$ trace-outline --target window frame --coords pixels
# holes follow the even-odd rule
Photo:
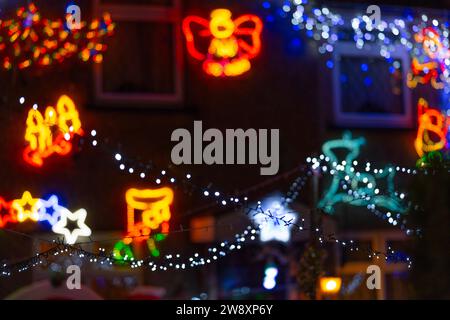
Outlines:
[[[406,82],[408,71],[410,64],[410,58],[406,50],[401,46],[396,46],[395,51],[391,53],[391,57],[402,61],[402,71],[403,81],[402,85],[404,114],[395,115],[391,114],[386,115],[378,114],[380,115],[371,114],[347,113],[342,111],[340,76],[340,56],[369,57],[380,58],[379,46],[375,45],[368,45],[359,50],[353,42],[345,42],[336,44],[333,54],[333,58],[334,66],[332,74],[333,92],[333,111],[334,123],[336,126],[345,127],[376,128],[380,129],[385,128],[413,128],[413,112],[411,91],[408,87]]]
[[[183,67],[183,58],[182,35],[180,26],[181,16],[181,0],[173,0],[173,6],[141,5],[117,4],[106,4],[99,0],[93,0],[93,9],[94,15],[98,15],[104,12],[110,13],[114,23],[118,21],[137,22],[158,22],[171,23],[173,26],[173,44],[174,56],[173,65],[174,93],[126,93],[106,92],[102,90],[103,74],[103,63],[94,65],[94,83],[95,101],[101,105],[106,103],[110,106],[114,106],[128,104],[139,107],[150,108],[163,104],[167,107],[179,107],[183,100],[184,94],[183,80],[184,76]]]

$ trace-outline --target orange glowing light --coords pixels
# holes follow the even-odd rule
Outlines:
[[[429,108],[428,102],[425,99],[421,98],[418,103],[418,116],[419,126],[415,142],[415,150],[421,158],[426,153],[443,149],[446,145],[446,138],[449,119],[444,116],[441,112],[435,109]]]
[[[442,74],[445,70],[444,60],[450,57],[450,52],[443,44],[439,33],[431,27],[428,27],[417,33],[414,36],[415,41],[422,44],[422,47],[425,54],[430,61],[421,63],[417,58],[413,58],[411,66],[412,72],[408,73],[407,82],[408,87],[415,88],[419,84],[425,84],[430,83],[434,88],[439,90],[444,88],[444,82]]]
[[[25,191],[20,199],[13,200],[12,205],[11,204],[12,209],[16,211],[17,222],[23,222],[26,220],[38,221],[39,217],[38,211],[40,206],[41,206],[40,199],[31,197],[31,192]]]
[[[132,188],[126,192],[127,212],[127,237],[123,240],[127,244],[131,243],[136,236],[138,240],[145,240],[149,238],[151,231],[161,227],[163,233],[168,233],[169,229],[169,226],[168,222],[171,217],[170,206],[173,200],[174,195],[172,189],[165,187],[167,188],[153,189],[147,189],[141,190]],[[140,222],[135,220],[136,210],[141,216]]]
[[[0,198],[0,228],[1,228],[5,227],[7,223],[13,223],[17,222],[17,219],[12,209],[11,208],[12,203],[10,202],[5,201],[1,196]]]
[[[260,40],[263,24],[259,17],[252,15],[243,15],[232,21],[232,14],[230,10],[226,9],[216,9],[211,12],[209,21],[201,17],[195,16],[188,16],[183,21],[182,29],[186,39],[187,49],[190,55],[194,58],[203,62],[203,68],[206,73],[215,77],[234,76],[238,76],[250,70],[251,66],[250,60],[257,56],[261,49],[261,40]],[[204,54],[198,47],[198,43],[202,38],[208,38],[209,44]],[[193,27],[200,29],[194,32]]]
[[[63,94],[58,100],[56,110],[53,106],[48,106],[43,114],[34,108],[29,111],[26,123],[27,129],[24,137],[28,144],[23,153],[23,157],[26,162],[34,166],[39,167],[43,165],[45,159],[53,154],[66,155],[72,150],[72,145],[71,140],[74,136],[83,134],[78,112],[72,99]]]
[[[425,63],[419,63],[418,58],[413,58],[411,65],[412,73],[408,73],[407,78],[407,84],[409,88],[416,88],[418,84],[424,84],[431,83],[434,89],[440,90],[444,88],[444,84],[440,80],[440,76],[438,71],[440,67],[441,67],[439,63],[433,61]]]
[[[320,288],[322,293],[327,294],[334,294],[338,293],[341,287],[342,283],[342,279],[338,277],[323,277],[321,278],[320,279]]]

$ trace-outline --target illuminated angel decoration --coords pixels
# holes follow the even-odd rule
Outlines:
[[[259,54],[261,47],[261,40],[260,38],[263,26],[262,22],[259,17],[252,15],[243,15],[232,21],[232,12],[227,9],[216,9],[211,12],[211,19],[209,20],[196,16],[189,16],[184,19],[183,24],[183,31],[186,38],[188,52],[194,58],[203,62],[203,68],[206,73],[215,77],[234,76],[238,76],[250,70],[251,66],[250,60]],[[205,38],[207,47],[204,46]],[[200,49],[203,44],[204,50]]]
[[[437,151],[446,147],[447,140],[446,139],[447,132],[450,121],[448,117],[447,117],[438,110],[430,108],[427,101],[425,99],[421,98],[418,103],[418,116],[419,126],[415,142],[415,147],[416,151],[421,158],[426,153]]]
[[[390,167],[378,170],[372,174],[367,172],[356,173],[352,166],[353,162],[359,155],[361,146],[365,143],[365,138],[359,138],[353,139],[350,133],[346,132],[342,139],[328,141],[322,147],[323,154],[330,159],[330,163],[334,163],[338,164],[331,183],[322,199],[320,201],[318,206],[328,213],[333,213],[335,205],[339,203],[345,203],[357,206],[363,206],[374,205],[379,206],[397,213],[403,213],[407,210],[395,194],[394,185],[395,170]],[[343,149],[348,150],[344,160],[339,160],[335,150],[341,150]],[[386,191],[384,195],[379,188],[379,181],[385,179]]]
[[[436,89],[443,89],[446,82],[448,82],[449,73],[444,62],[446,59],[450,58],[450,51],[448,47],[444,46],[440,35],[433,27],[422,28],[422,31],[415,34],[414,38],[417,44],[422,44],[422,49],[424,56],[421,62],[416,56],[412,60],[411,67],[412,71],[408,75],[407,83],[410,88],[415,88],[419,84],[425,84],[430,83]]]
[[[66,155],[72,150],[72,144],[71,140],[74,136],[83,134],[78,112],[74,103],[68,96],[64,95],[59,98],[56,108],[51,106],[47,107],[43,115],[37,108],[33,108],[29,111],[26,123],[27,127],[25,135],[25,139],[28,144],[23,153],[24,160],[28,163],[37,167],[41,167],[45,159],[53,154]]]

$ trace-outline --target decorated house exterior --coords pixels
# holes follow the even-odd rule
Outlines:
[[[47,0],[32,5],[0,2],[2,36],[13,39],[17,33],[5,31],[8,16],[18,21],[17,42],[0,43],[1,136],[5,137],[0,154],[0,207],[5,210],[0,221],[0,259],[4,264],[0,297],[5,298],[21,288],[67,274],[67,266],[79,265],[83,284],[104,299],[141,297],[177,299],[405,299],[413,296],[414,270],[413,247],[417,230],[407,221],[414,207],[414,181],[436,157],[446,158],[449,119],[450,65],[448,9],[412,6],[408,3],[385,4],[368,10],[369,2],[256,1],[157,0],[137,1],[73,1],[80,8],[81,22],[76,32],[55,20],[69,21],[66,1]],[[244,139],[232,140],[248,150],[240,160],[228,158],[227,132],[245,130]],[[173,163],[176,146],[187,133],[193,146],[191,158],[182,147],[184,163]],[[367,280],[374,265],[380,268],[380,288],[369,288]],[[223,149],[207,147],[221,133]],[[436,210],[448,218],[448,199]],[[339,292],[327,291],[327,281],[339,283]],[[261,169],[277,163],[276,172],[264,175]],[[261,154],[262,139],[273,144]],[[310,274],[304,265],[315,266]]]

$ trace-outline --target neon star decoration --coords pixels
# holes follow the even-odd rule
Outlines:
[[[273,241],[288,242],[290,239],[290,235],[291,229],[295,222],[297,218],[295,214],[286,210],[286,207],[282,206],[280,202],[275,200],[270,200],[271,202],[266,212],[257,212],[254,216],[254,220],[256,224],[260,226],[260,239],[262,242]]]
[[[80,28],[71,30],[65,26],[65,22],[61,19],[53,20],[43,18],[35,4],[31,3],[24,7],[20,7],[16,12],[16,18],[0,21],[0,67],[6,70],[17,69],[27,69],[34,65],[41,67],[49,66],[55,63],[61,63],[68,58],[78,56],[84,62],[91,60],[97,63],[103,62],[103,53],[108,48],[104,43],[104,39],[112,35],[115,27],[109,14],[105,13],[102,19],[96,19],[89,23],[81,21]]]
[[[72,144],[71,140],[77,135],[82,136],[83,132],[77,109],[72,99],[66,95],[62,95],[58,100],[56,108],[48,106],[43,114],[34,107],[29,111],[26,123],[25,139],[28,144],[23,153],[24,160],[29,164],[36,167],[42,167],[45,159],[54,154],[63,156],[69,154],[72,149]]]
[[[52,226],[56,224],[60,217],[62,211],[67,210],[67,209],[59,204],[59,201],[57,196],[55,195],[51,195],[48,200],[45,200],[41,199],[41,206],[38,211],[39,215],[39,221],[46,221]]]
[[[418,104],[418,118],[419,126],[414,144],[416,151],[421,158],[427,153],[441,150],[446,147],[447,143],[446,135],[450,124],[450,118],[445,116],[441,111],[429,107],[428,102],[424,99],[420,97]]]
[[[16,223],[17,219],[13,211],[11,208],[12,203],[10,202],[5,201],[1,196],[0,199],[0,228],[4,228],[5,227],[7,223]]]
[[[89,236],[91,231],[84,222],[87,214],[85,209],[81,209],[73,213],[69,210],[61,205],[56,195],[51,195],[47,200],[38,198],[32,198],[30,191],[25,191],[21,198],[8,202],[0,197],[0,228],[4,228],[9,224],[23,223],[28,221],[39,222],[48,222],[52,227],[52,229],[55,233],[64,235],[68,244],[73,244],[79,236]],[[76,222],[77,228],[71,231],[67,229],[67,224],[68,220]]]
[[[23,194],[21,199],[17,199],[12,202],[12,209],[16,212],[17,222],[23,222],[27,220],[38,221],[39,219],[39,215],[38,211],[41,206],[40,199],[32,197],[31,193],[29,191],[25,191]]]
[[[323,198],[319,201],[318,206],[326,212],[330,214],[334,212],[334,206],[339,203],[344,203],[356,206],[364,206],[373,205],[381,207],[397,213],[404,213],[406,208],[395,194],[394,185],[395,170],[391,167],[387,167],[372,174],[365,172],[356,172],[352,166],[353,162],[358,158],[361,146],[366,143],[364,138],[358,138],[352,139],[351,133],[345,132],[342,139],[328,141],[322,146],[323,154],[329,158],[331,163],[337,164],[330,186],[327,188]],[[377,188],[377,180],[384,179],[387,190],[386,194],[381,194],[380,188]],[[341,162],[335,152],[336,149],[343,149],[348,150],[345,157]]]
[[[87,213],[85,209],[80,209],[72,213],[70,210],[66,209],[61,211],[60,219],[52,228],[54,233],[63,235],[67,244],[76,244],[78,237],[83,236],[87,237],[91,235],[91,230],[85,223]],[[68,227],[69,220],[76,223],[77,228],[70,230],[66,227]]]
[[[194,58],[203,62],[203,70],[209,75],[216,77],[229,77],[238,76],[250,70],[251,66],[250,60],[254,58],[260,53],[261,47],[261,33],[263,28],[263,24],[260,18],[254,15],[243,15],[232,21],[232,12],[227,9],[216,9],[211,12],[209,21],[199,16],[189,16],[184,19],[182,27],[186,40],[188,53]],[[204,49],[199,49],[203,45]],[[206,42],[206,46],[202,44]]]

